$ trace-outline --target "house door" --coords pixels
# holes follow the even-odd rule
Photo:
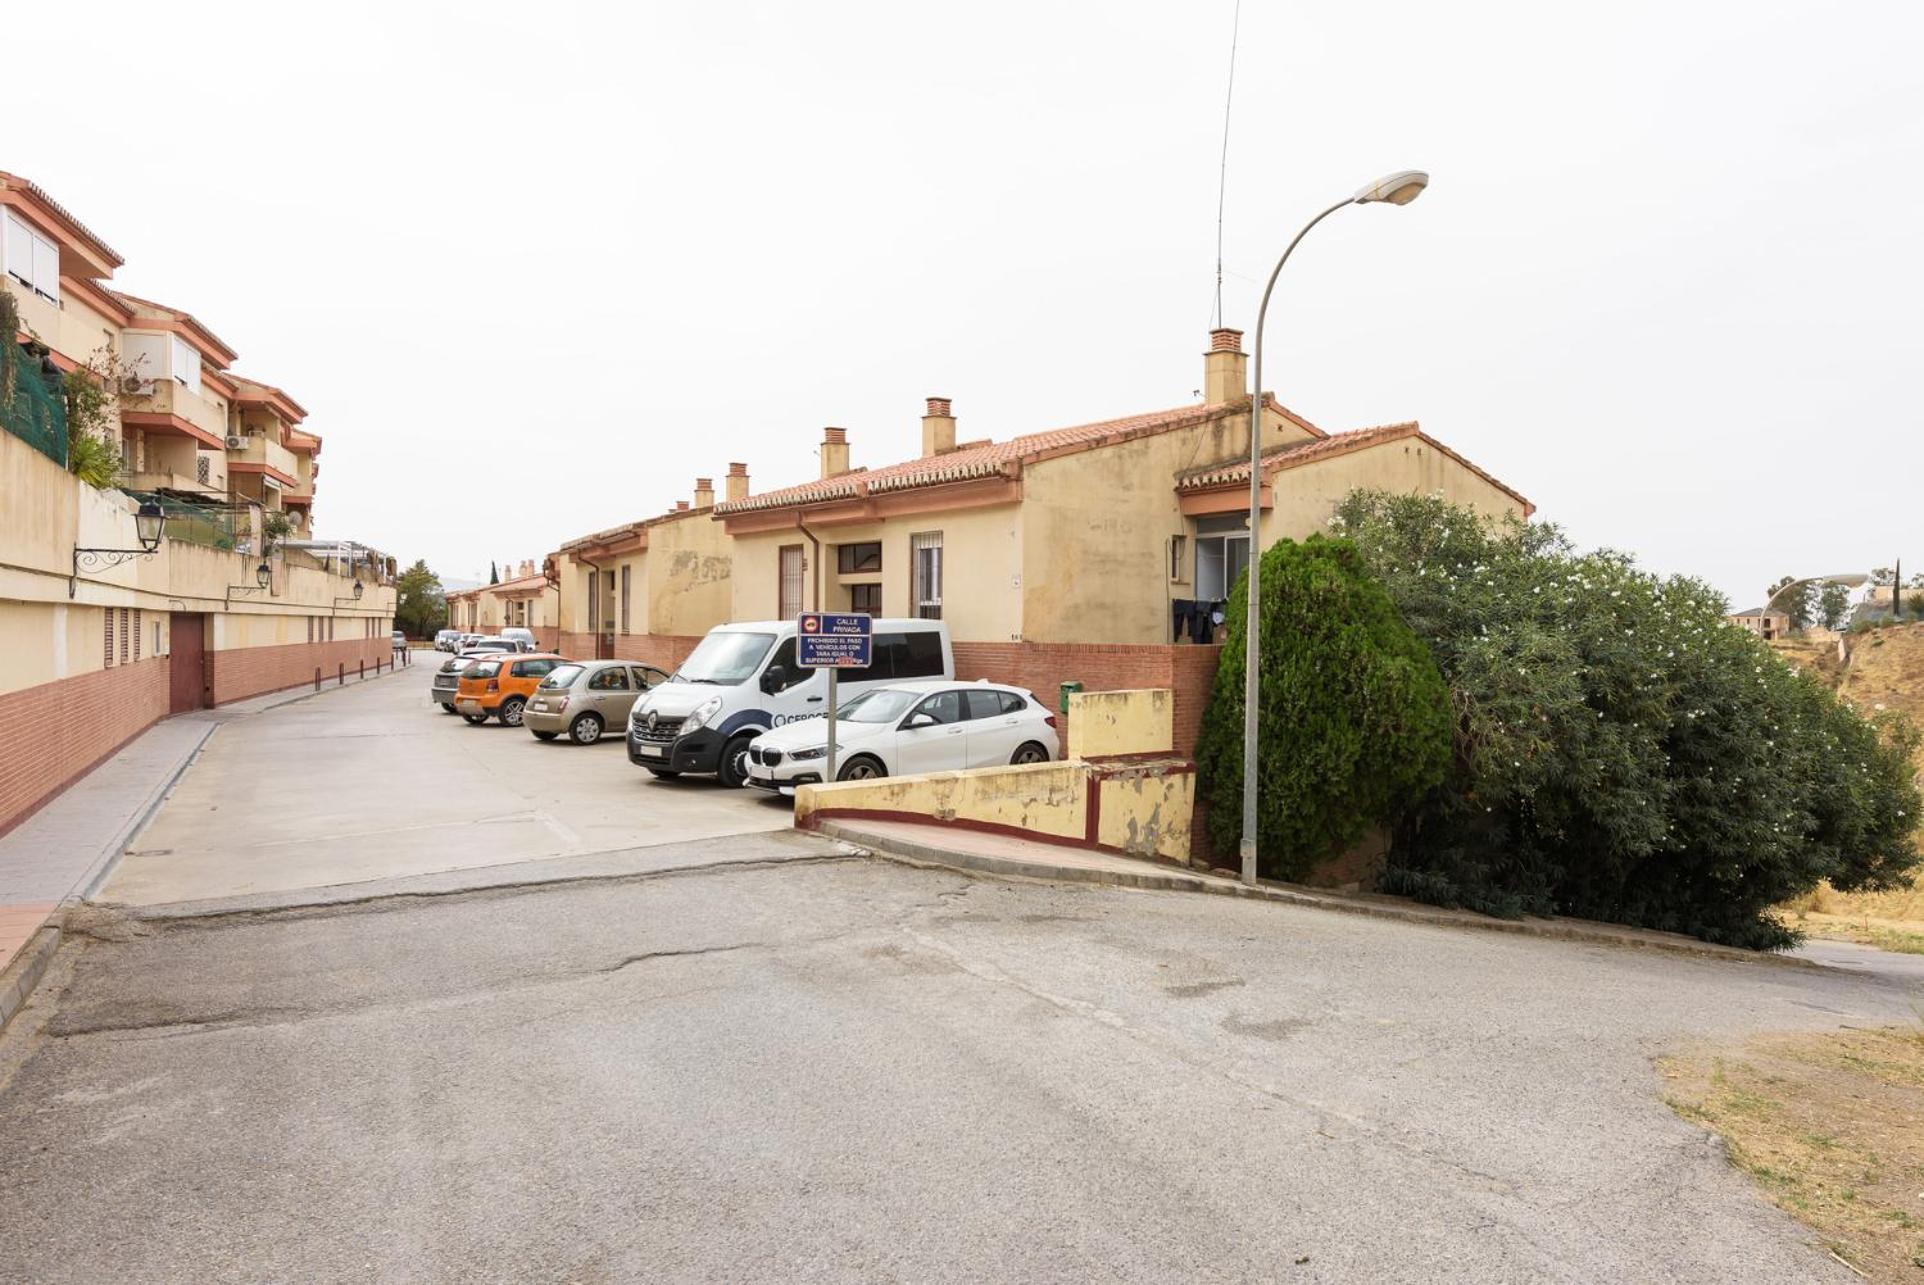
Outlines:
[[[170,715],[205,707],[204,615],[199,613],[170,613]]]

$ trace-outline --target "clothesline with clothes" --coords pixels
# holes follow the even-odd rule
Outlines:
[[[1215,630],[1224,620],[1224,601],[1176,599],[1171,601],[1173,641],[1179,643],[1185,640],[1198,644],[1207,644],[1214,641]]]

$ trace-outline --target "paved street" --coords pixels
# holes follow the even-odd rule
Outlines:
[[[274,910],[164,921],[105,911],[62,951],[37,1000],[0,1042],[0,1279],[37,1280],[1161,1280],[1854,1280],[1663,1104],[1651,1056],[1688,1037],[1914,1020],[1915,989],[1891,978],[1690,958],[1435,928],[1215,897],[983,880],[871,860],[781,829],[767,801],[648,782],[613,745],[578,751],[430,714],[406,674],[223,728],[234,753],[294,755],[319,799],[360,791],[391,818],[378,841],[336,833],[341,813],[310,799],[307,836],[280,822],[265,843],[206,817],[222,761],[211,752],[194,768],[112,888],[201,899],[273,888]],[[595,844],[637,845],[590,880],[538,883],[541,870],[578,872]],[[433,878],[437,894],[340,899],[343,871],[371,895]],[[534,819],[541,812],[582,838],[572,845]],[[457,814],[457,792],[494,824]],[[418,796],[430,822],[404,820]]]

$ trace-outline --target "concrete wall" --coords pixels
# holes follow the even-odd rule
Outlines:
[[[1059,684],[1073,679],[1091,691],[1140,688],[1166,688],[1172,690],[1172,752],[1183,757],[1192,753],[1214,679],[1221,648],[1213,645],[1005,644],[957,643],[954,647],[957,677],[965,680],[986,679],[1027,688],[1051,709],[1058,709]],[[1058,713],[1059,729],[1066,745],[1073,734],[1074,716]]]
[[[1174,745],[1175,692],[1167,688],[1082,691],[1069,697],[1069,726],[1066,742],[1066,757],[1079,759],[1171,753]]]
[[[648,528],[649,546],[645,561],[646,582],[643,621],[633,632],[673,637],[698,636],[733,618],[733,544],[723,525],[705,511],[657,522]]]
[[[1187,765],[1166,762],[1135,767],[1095,767],[1090,788],[1097,790],[1097,846],[1139,856],[1153,856],[1188,862],[1192,855],[1192,821],[1194,813],[1195,774]]]

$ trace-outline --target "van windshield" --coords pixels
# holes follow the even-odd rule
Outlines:
[[[728,632],[710,632],[683,662],[670,681],[727,685],[736,685],[750,678],[758,671],[774,640],[774,635],[765,633]]]

